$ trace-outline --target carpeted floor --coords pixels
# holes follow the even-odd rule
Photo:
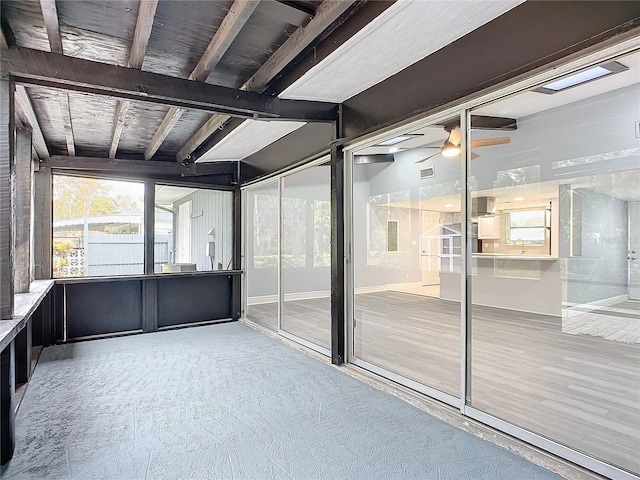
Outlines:
[[[231,323],[50,347],[44,350],[16,418],[17,448],[13,459],[3,473],[2,479],[228,479],[448,479],[501,480],[555,479],[559,477],[495,445],[452,426],[396,398],[359,381],[322,362],[239,323]]]

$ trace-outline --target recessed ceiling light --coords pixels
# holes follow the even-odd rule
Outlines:
[[[448,203],[444,205],[446,209],[447,208],[452,208],[453,206],[453,204],[449,203]]]
[[[595,80],[607,76],[624,71],[628,70],[628,67],[618,62],[614,61],[600,66],[594,67],[560,79],[533,90],[535,92],[547,94],[554,94]]]
[[[515,197],[514,200],[517,201],[523,201],[524,199],[524,197]]]
[[[388,150],[390,154],[391,153],[395,153],[399,151],[400,149],[396,147],[393,147]]]
[[[420,134],[403,134],[384,141],[377,144],[377,146],[388,146],[395,145],[397,144],[416,137],[423,136]]]

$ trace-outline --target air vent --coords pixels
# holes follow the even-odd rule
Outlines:
[[[420,171],[420,177],[421,179],[434,177],[435,173],[434,174],[434,169],[433,167],[429,167]]]

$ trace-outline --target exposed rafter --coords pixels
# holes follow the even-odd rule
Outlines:
[[[33,134],[33,145],[39,158],[46,158],[50,156],[44,137],[36,116],[30,99],[24,86],[20,85],[16,85],[15,96],[16,105],[22,117],[23,122],[27,124],[31,127]]]
[[[153,103],[227,114],[237,117],[326,122],[337,119],[337,103],[281,99],[266,95],[133,69],[19,47],[13,47],[4,51],[0,68],[3,79],[12,74],[15,83],[48,87]]]
[[[264,91],[270,81],[278,74],[334,22],[351,7],[354,2],[349,0],[324,0],[318,7],[315,15],[307,25],[298,28],[283,44],[257,71],[241,88],[243,90],[259,92]],[[229,116],[218,114],[211,117],[184,145],[177,154],[177,160],[182,161],[186,158],[228,120]]]
[[[127,66],[130,68],[141,69],[142,67],[156,12],[158,0],[141,0],[140,2],[134,35]],[[129,107],[129,102],[125,100],[119,100],[117,105],[114,126],[109,151],[109,158],[115,158],[118,146],[126,118],[127,111]]]
[[[189,76],[190,80],[204,82],[221,59],[229,47],[258,5],[259,0],[236,0],[220,25],[200,60]],[[172,107],[167,113],[144,153],[144,158],[149,159],[155,154],[183,113],[183,109]]]
[[[51,50],[53,53],[64,54],[63,50],[58,15],[55,0],[39,0]],[[72,126],[72,122],[68,95],[65,91],[60,97],[60,112],[63,120],[67,147],[69,155],[75,155],[75,146]]]

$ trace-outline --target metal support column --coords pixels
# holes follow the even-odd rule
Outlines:
[[[345,362],[345,279],[344,230],[344,157],[342,147],[333,145],[331,151],[331,223],[332,227],[331,234],[331,356],[333,364],[341,364]]]
[[[24,128],[16,128],[15,160],[14,164],[15,174],[15,222],[14,287],[15,293],[28,293],[31,281],[31,254],[30,250],[31,238],[31,200],[32,166],[31,156],[32,142],[32,135],[31,130]]]
[[[155,183],[152,181],[145,181],[144,206],[144,274],[151,275],[155,273]],[[141,327],[144,332],[157,331],[157,286],[155,280],[141,280],[142,296],[142,314]]]
[[[153,181],[145,181],[144,202],[144,273],[147,275],[154,274],[155,265],[154,254],[155,238],[155,185]]]
[[[12,203],[12,186],[13,114],[13,84],[8,80],[0,80],[0,227],[0,320],[11,319],[13,315],[14,299],[13,270],[13,253],[12,218],[13,214]]]
[[[242,261],[242,194],[239,187],[234,190],[233,205],[233,254],[232,268],[235,270],[241,269]],[[238,320],[242,314],[242,279],[240,275],[232,275],[232,316],[233,320]]]

